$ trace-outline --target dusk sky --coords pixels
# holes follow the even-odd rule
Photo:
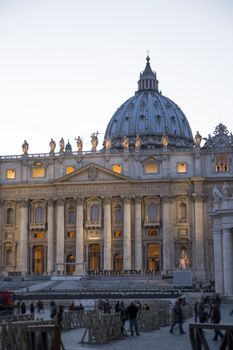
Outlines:
[[[14,155],[22,153],[22,144],[25,139],[29,144],[29,153],[38,153],[49,152],[49,143],[51,138],[56,141],[59,152],[59,141],[61,137],[70,142],[74,152],[76,148],[75,137],[79,136],[83,138],[84,150],[91,150],[90,135],[98,130],[99,134],[99,150],[102,146],[105,130],[110,119],[118,107],[135,93],[140,72],[145,69],[147,50],[150,50],[151,68],[156,71],[162,93],[178,104],[187,117],[194,135],[197,129],[204,138],[212,134],[219,123],[223,123],[233,133],[233,0],[0,0],[0,115],[1,119],[0,138],[0,155]]]

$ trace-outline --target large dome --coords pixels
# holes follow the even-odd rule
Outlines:
[[[193,146],[193,136],[190,126],[186,117],[180,108],[171,100],[161,94],[158,89],[158,81],[155,73],[151,69],[148,55],[145,69],[140,75],[138,83],[138,90],[133,97],[130,98],[121,105],[114,114],[107,127],[105,134],[105,139],[111,139],[111,144],[113,149],[122,148],[121,142],[124,136],[128,136],[130,148],[135,145],[135,138],[137,134],[142,138],[142,148],[153,148],[162,147],[162,138],[165,134],[168,138],[168,147],[175,147],[184,148]]]

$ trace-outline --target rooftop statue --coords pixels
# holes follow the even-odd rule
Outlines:
[[[63,137],[62,137],[59,142],[60,150],[59,152],[62,153],[64,152],[65,145]]]
[[[129,138],[126,136],[125,135],[122,139],[121,143],[124,149],[128,149],[129,147]]]
[[[27,155],[28,153],[29,145],[25,139],[24,142],[22,145],[22,150],[24,155]]]
[[[199,146],[200,146],[202,140],[202,136],[200,135],[199,131],[197,131],[195,136],[194,141],[196,147]]]
[[[96,133],[92,133],[91,138],[92,151],[96,151],[96,149],[98,145],[98,133],[99,135],[98,130]]]
[[[108,136],[104,141],[104,144],[105,150],[109,151],[111,148],[111,140]]]
[[[50,153],[54,153],[55,152],[56,144],[56,143],[53,139],[52,137],[51,140],[49,144],[50,149]]]
[[[136,149],[140,149],[142,144],[142,140],[140,136],[139,135],[138,133],[135,140],[135,147]]]
[[[162,137],[162,143],[164,147],[167,147],[168,145],[168,137],[165,133]]]
[[[229,186],[225,181],[222,187],[222,194],[224,198],[230,197],[229,196],[229,192],[228,194]]]
[[[80,136],[79,135],[76,139],[75,137],[78,152],[81,152],[83,147],[83,142]]]

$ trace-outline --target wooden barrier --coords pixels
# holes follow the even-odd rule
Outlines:
[[[20,314],[18,315],[8,315],[0,317],[0,324],[3,323],[15,322],[20,321],[27,321],[34,320],[34,315],[32,314]]]
[[[119,313],[109,314],[100,314],[91,312],[90,314],[86,313],[86,327],[84,333],[80,342],[82,344],[86,344],[99,343],[97,344],[105,343],[110,340],[122,338],[121,330],[122,324],[121,319]]]
[[[37,350],[36,348],[30,348],[30,342],[33,337],[29,335],[30,333],[30,327],[36,326],[41,327],[45,327],[49,326],[46,332],[44,330],[39,332],[37,338],[43,338],[47,337],[49,339],[54,339],[54,343],[58,331],[55,327],[54,321],[48,320],[45,321],[41,320],[35,321],[23,321],[25,322],[20,321],[16,322],[4,323],[0,324],[0,350]],[[48,350],[47,348],[38,348],[38,350]],[[46,336],[45,333],[51,333],[50,335]],[[43,340],[39,341],[42,345]],[[56,348],[56,350],[60,350],[60,348]]]
[[[73,311],[65,311],[63,315],[62,328],[62,330],[67,330],[79,328],[84,328],[86,323],[85,321],[86,319],[86,312],[82,310],[75,310]]]
[[[219,350],[229,350],[233,349],[233,325],[214,324],[202,323],[193,323],[189,324],[189,334],[192,347],[193,350],[211,350],[211,345],[210,347],[205,336],[204,329],[209,329],[213,330],[213,336],[214,334],[214,330],[218,330],[225,331],[225,333],[224,337],[221,341],[221,343],[219,347]]]

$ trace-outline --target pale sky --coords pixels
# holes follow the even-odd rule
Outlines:
[[[49,152],[49,143],[51,138],[55,139],[59,151],[58,143],[61,137],[70,142],[74,152],[76,148],[75,138],[79,135],[83,138],[84,150],[91,150],[90,135],[98,130],[100,134],[98,149],[102,148],[103,137],[108,123],[117,108],[135,93],[140,72],[144,70],[146,62],[146,50],[150,51],[152,69],[157,72],[159,87],[163,94],[178,104],[185,114],[195,135],[197,129],[204,138],[213,133],[218,123],[222,123],[233,133],[233,0],[0,0],[0,115],[1,119],[0,136],[0,155],[11,155],[22,154],[22,144],[25,139],[29,144],[29,153],[38,153]]]

